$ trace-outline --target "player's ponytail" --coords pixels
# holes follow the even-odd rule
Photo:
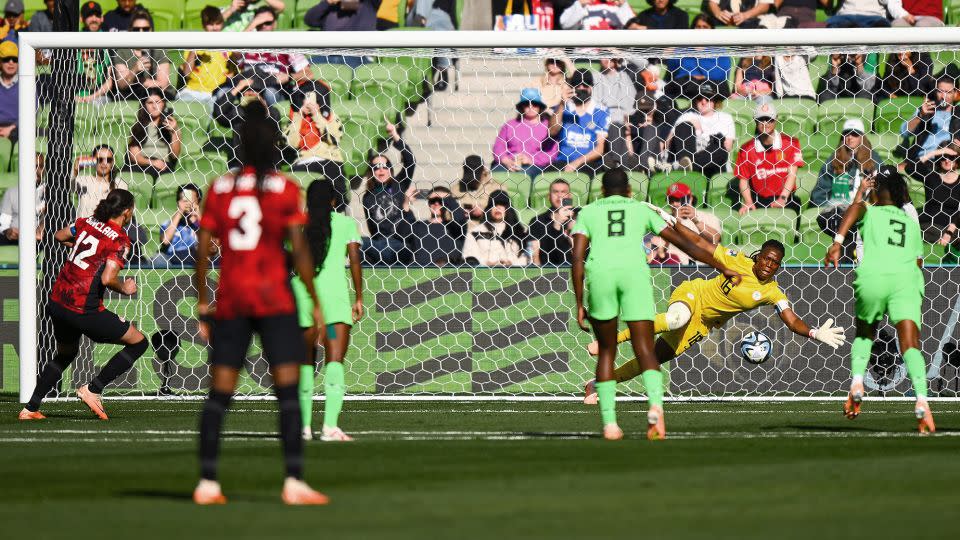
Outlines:
[[[265,176],[276,170],[277,165],[281,160],[279,144],[281,136],[279,126],[276,120],[270,116],[268,107],[259,100],[254,100],[243,107],[243,121],[238,129],[238,140],[237,155],[243,166],[253,166],[257,179],[257,186],[259,190]]]
[[[330,248],[331,228],[331,214],[333,210],[331,203],[335,196],[330,180],[315,180],[309,186],[307,192],[307,200],[308,222],[306,229],[306,234],[317,271],[323,270],[324,261]]]
[[[106,197],[99,202],[93,214],[93,218],[101,223],[105,223],[109,220],[118,216],[128,209],[134,208],[135,199],[132,193],[127,190],[118,188],[110,191]]]

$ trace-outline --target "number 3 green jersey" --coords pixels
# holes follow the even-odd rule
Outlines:
[[[644,236],[648,233],[658,234],[667,226],[664,220],[654,211],[645,205],[633,199],[620,196],[609,196],[591,203],[580,210],[572,234],[585,234],[590,239],[590,249],[587,265],[608,268],[635,268],[649,273],[644,245]]]
[[[922,257],[922,235],[918,224],[900,208],[890,205],[883,206],[867,206],[866,212],[861,220],[859,230],[864,242],[863,260],[858,269],[858,273],[871,274],[898,274],[917,271],[917,258]]]

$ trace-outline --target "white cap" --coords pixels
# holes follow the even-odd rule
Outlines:
[[[777,119],[777,112],[773,105],[769,103],[761,103],[756,109],[754,115],[754,119],[765,118],[770,118]]]
[[[842,128],[842,132],[854,131],[862,134],[866,133],[865,127],[863,121],[857,118],[852,118],[845,121]]]

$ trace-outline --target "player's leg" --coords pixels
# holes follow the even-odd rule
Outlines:
[[[226,502],[217,478],[220,438],[224,422],[252,336],[252,326],[250,320],[243,318],[215,321],[212,326],[210,344],[210,387],[200,415],[200,437],[199,446],[201,477],[200,481],[194,492],[193,499],[198,504],[222,504]]]
[[[342,409],[343,398],[345,393],[344,358],[349,345],[351,326],[344,323],[328,324],[326,335],[324,339],[325,351],[325,373],[324,377],[325,403],[324,418],[321,438],[325,441],[351,441],[352,439],[341,430],[338,425],[339,415]]]
[[[617,318],[605,320],[589,319],[599,345],[597,364],[595,375],[595,386],[598,397],[604,433],[604,437],[610,440],[622,439],[623,434],[617,423],[616,416],[616,382],[614,378],[614,365],[617,345],[616,338],[618,322]]]
[[[298,390],[301,412],[301,433],[303,440],[313,440],[312,421],[316,356],[319,330],[314,326],[302,328],[303,334],[303,339],[306,352],[300,366],[300,376],[298,386]]]
[[[844,415],[850,419],[854,419],[859,415],[864,394],[864,378],[875,338],[878,321],[869,322],[858,317],[855,322],[856,334],[851,346],[851,382],[847,399],[844,404]]]
[[[935,426],[932,413],[927,402],[926,364],[920,349],[920,327],[923,292],[923,280],[918,280],[915,287],[901,287],[892,294],[889,304],[889,319],[895,323],[900,347],[908,375],[911,380],[916,395],[915,414],[918,421],[918,429],[921,434],[935,433]]]
[[[91,382],[78,388],[78,397],[100,418],[106,420],[107,416],[102,403],[101,397],[104,387],[112,382],[133,367],[134,363],[145,353],[148,347],[148,342],[144,335],[137,329],[133,323],[126,323],[110,311],[102,311],[95,315],[87,315],[97,326],[97,330],[84,332],[94,341],[112,343],[121,343],[125,346],[109,360]],[[126,326],[119,339],[115,336]]]
[[[260,336],[264,354],[270,366],[275,395],[278,402],[280,436],[285,469],[285,479],[281,498],[286,504],[297,505],[310,505],[325,504],[329,501],[326,496],[310,488],[303,480],[303,442],[301,428],[302,422],[298,392],[300,373],[300,365],[306,353],[296,315],[290,314],[262,318],[254,320],[254,327]]]
[[[655,316],[653,333],[657,334],[669,332],[680,331],[689,324],[691,317],[691,311],[688,305],[683,302],[675,302],[670,304],[666,312]],[[638,376],[643,371],[640,364],[635,357],[616,369],[616,380],[619,382],[626,382]],[[662,323],[657,320],[662,319]],[[658,326],[663,329],[658,330]]]
[[[654,352],[653,321],[649,320],[627,321],[633,337],[631,341],[635,357],[640,367],[649,405],[648,420],[648,439],[653,440],[665,438],[665,423],[663,409],[663,378],[659,363]]]
[[[79,328],[76,320],[80,315],[72,312],[54,303],[49,303],[47,309],[47,313],[50,317],[53,325],[56,348],[55,355],[40,372],[34,391],[29,401],[19,415],[20,420],[38,420],[46,418],[38,411],[43,399],[57,383],[61,378],[63,372],[75,359],[79,350],[79,344],[82,333]]]

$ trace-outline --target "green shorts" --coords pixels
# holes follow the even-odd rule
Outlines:
[[[338,283],[321,273],[315,277],[314,284],[321,304],[325,325],[342,323],[352,326],[352,304],[349,298],[349,292],[345,278],[341,278],[342,283]],[[312,312],[312,303],[306,288],[297,276],[292,281],[292,287],[298,310],[298,320],[301,327],[305,328],[313,325]]]
[[[650,275],[635,268],[620,268],[587,269],[586,275],[587,295],[587,311],[591,318],[598,320],[609,320],[619,316],[624,321],[654,320],[656,312],[652,284]]]
[[[857,318],[868,323],[878,322],[886,313],[893,324],[906,320],[913,320],[920,328],[922,303],[924,294],[924,284],[922,276],[918,269],[917,273],[899,274],[874,274],[856,277],[853,285],[855,294]]]

